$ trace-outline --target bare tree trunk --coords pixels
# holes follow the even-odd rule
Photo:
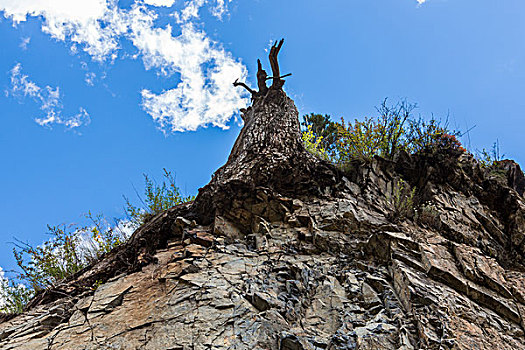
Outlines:
[[[305,150],[301,137],[301,133],[297,110],[293,102],[281,88],[285,81],[281,79],[277,56],[283,43],[282,39],[278,44],[274,45],[269,53],[273,76],[273,83],[270,88],[266,87],[267,76],[259,60],[257,73],[259,92],[252,95],[253,104],[244,112],[243,117],[245,123],[234,145],[226,164],[216,171],[209,184],[200,190],[193,207],[196,217],[209,223],[216,215],[227,216],[236,216],[236,224],[248,229],[254,212],[249,208],[257,203],[257,194],[261,189],[283,196],[310,194],[320,195],[339,179],[338,171],[328,163],[318,159]]]

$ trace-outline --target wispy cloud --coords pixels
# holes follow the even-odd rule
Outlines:
[[[94,82],[96,78],[96,74],[92,72],[89,72],[85,74],[85,80],[86,84],[90,86],[94,86]]]
[[[50,86],[41,87],[29,79],[29,76],[22,73],[22,65],[19,63],[12,68],[10,79],[11,84],[10,89],[6,91],[6,95],[10,95],[17,98],[29,98],[39,105],[39,108],[43,111],[45,115],[34,119],[41,126],[51,127],[54,125],[62,125],[69,129],[73,129],[90,123],[90,119],[89,114],[84,108],[80,107],[79,112],[72,116],[66,116],[62,115],[63,109],[61,98],[60,89],[58,86],[54,88]]]
[[[418,3],[420,5],[426,2],[426,0],[416,0]]]
[[[173,7],[175,0],[137,0],[127,9],[119,8],[117,0],[84,0],[80,2],[68,0],[0,0],[0,9],[6,17],[11,18],[15,24],[26,20],[27,16],[42,16],[43,20],[42,30],[56,39],[70,43],[72,51],[77,52],[80,48],[98,62],[114,61],[122,49],[120,44],[122,40],[129,40],[139,52],[146,69],[154,69],[164,75],[180,74],[180,81],[173,87],[164,91],[154,92],[146,88],[142,90],[142,107],[164,132],[195,130],[199,127],[211,125],[226,128],[231,117],[249,102],[245,93],[239,89],[233,89],[231,83],[237,78],[245,78],[247,69],[218,43],[210,39],[207,35],[195,22],[199,20],[199,13],[204,6],[216,17],[220,19],[227,13],[227,5],[231,0],[187,0],[182,9],[173,12],[174,23],[160,27],[156,25],[159,16],[158,7]],[[86,81],[89,85],[93,80],[86,75]],[[182,33],[174,36],[174,32]]]
[[[21,39],[21,42],[19,46],[22,50],[27,50],[27,48],[30,42],[31,38],[29,37],[25,37]]]

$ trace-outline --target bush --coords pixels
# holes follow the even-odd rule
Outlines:
[[[493,167],[500,161],[504,158],[504,155],[500,155],[499,141],[497,140],[493,144],[490,150],[484,148],[480,151],[477,151],[475,157],[478,162],[482,168],[489,168]]]
[[[22,312],[25,306],[34,295],[34,290],[26,287],[22,284],[16,284],[12,281],[2,276],[0,278],[0,297],[1,301],[0,308],[0,312],[7,314],[18,314]]]
[[[411,188],[409,184],[402,179],[398,179],[394,184],[392,191],[392,197],[391,195],[390,200],[393,210],[390,219],[394,221],[398,221],[405,218],[409,218],[413,216],[414,212],[414,199],[416,188]]]
[[[312,114],[303,118],[303,140],[308,150],[324,159],[329,159],[344,169],[348,163],[355,160],[369,161],[375,156],[380,156],[387,159],[394,159],[400,152],[417,153],[434,153],[440,150],[456,150],[461,152],[465,151],[456,137],[460,134],[448,129],[447,124],[433,118],[427,121],[421,118],[412,118],[412,112],[418,106],[403,101],[393,105],[388,105],[386,99],[377,110],[379,115],[375,117],[367,117],[360,121],[356,119],[353,123],[346,123],[343,118],[338,123],[327,120],[328,116],[324,116]],[[330,140],[328,146],[326,140]]]
[[[54,286],[96,260],[106,253],[123,242],[127,238],[125,233],[119,229],[119,225],[112,228],[102,215],[93,216],[90,212],[85,216],[91,220],[91,225],[86,226],[70,225],[48,226],[48,233],[53,237],[40,245],[35,247],[27,243],[17,240],[13,252],[18,266],[21,270],[16,278],[27,283],[31,289],[37,291]]]
[[[56,285],[60,281],[81,269],[86,264],[81,260],[79,245],[80,237],[77,230],[72,231],[65,225],[59,226],[48,226],[48,232],[53,238],[36,247],[31,246],[30,244],[19,241],[13,251],[17,264],[22,271],[17,278],[28,282],[31,288],[37,291]],[[29,260],[25,258],[29,256]]]
[[[137,195],[142,204],[142,207],[133,205],[128,198],[124,196],[126,203],[125,211],[128,219],[137,227],[141,225],[150,218],[165,210],[177,205],[194,200],[194,196],[183,197],[180,193],[178,188],[175,183],[175,178],[170,172],[163,168],[164,173],[163,175],[165,179],[160,186],[155,181],[150,179],[148,175],[144,174],[145,184],[145,196],[144,200],[137,192]]]
[[[329,157],[335,151],[335,147],[337,139],[338,129],[337,124],[331,120],[329,115],[324,115],[311,113],[310,115],[304,115],[301,124],[306,132],[311,132],[315,137],[315,139],[319,140],[318,143],[319,147],[323,149]]]
[[[128,232],[140,225],[149,217],[173,206],[193,199],[193,197],[182,197],[171,173],[164,169],[164,176],[166,180],[159,186],[145,174],[145,187],[143,207],[136,207],[126,198],[126,206],[125,210],[129,220],[117,220],[112,224],[100,214],[94,216],[90,211],[86,216],[90,224],[84,226],[74,225],[68,225],[48,226],[48,233],[52,237],[40,245],[35,247],[26,242],[17,239],[13,251],[17,264],[21,271],[17,273],[16,279],[26,284],[16,284],[12,281],[4,278],[0,281],[1,295],[6,304],[0,310],[4,312],[17,313],[21,312],[34,293],[47,288],[55,286],[93,262],[99,259],[105,254],[124,242],[128,237]],[[97,285],[103,282],[97,280]]]
[[[407,133],[407,151],[410,153],[423,153],[432,154],[439,150],[449,149],[464,152],[465,150],[457,138],[459,136],[459,132],[449,130],[445,122],[444,126],[440,121],[433,118],[428,121],[421,118],[409,120],[409,129]]]
[[[122,243],[127,239],[132,228],[128,222],[121,220],[116,220],[113,226],[102,214],[93,215],[90,211],[85,217],[90,221],[89,225],[79,228],[78,231],[81,239],[78,247],[81,258],[87,265],[99,259],[103,255]]]
[[[428,201],[419,206],[419,208],[416,212],[415,218],[417,222],[421,225],[437,229],[441,229],[441,224],[439,211],[434,203]]]
[[[322,146],[323,136],[315,136],[312,130],[312,125],[307,125],[307,130],[302,133],[302,139],[305,146],[306,150],[313,154],[322,159],[328,160],[332,159],[328,153]]]

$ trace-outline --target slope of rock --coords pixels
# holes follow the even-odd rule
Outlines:
[[[246,123],[227,163],[201,191],[195,203],[180,205],[160,214],[138,229],[129,241],[59,286],[35,297],[26,313],[0,323],[0,349],[245,349],[525,349],[525,220],[524,177],[518,165],[508,161],[492,172],[483,171],[467,154],[444,152],[429,156],[401,155],[393,162],[378,158],[367,164],[356,164],[344,173],[306,153],[299,140],[297,111],[280,86],[254,97],[254,106],[244,114]],[[416,216],[398,212],[394,198],[401,178],[416,189]],[[272,119],[287,123],[284,140],[278,140],[278,130],[269,123]],[[95,291],[90,288],[98,281],[104,281]],[[251,133],[249,141],[242,136]]]

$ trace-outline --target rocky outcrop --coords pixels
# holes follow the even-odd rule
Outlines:
[[[135,272],[115,276],[92,292],[63,298],[38,306],[0,325],[1,349],[73,349],[370,349],[525,349],[525,275],[522,262],[523,248],[523,219],[524,199],[508,186],[500,189],[507,204],[519,209],[511,216],[486,198],[480,198],[467,186],[434,183],[430,174],[426,187],[431,195],[416,217],[390,221],[392,189],[397,180],[396,164],[378,158],[369,165],[363,165],[339,183],[338,196],[292,198],[272,195],[262,189],[256,192],[258,203],[235,203],[226,216],[232,218],[247,210],[256,218],[249,232],[240,231],[233,220],[218,215],[213,224],[202,226],[178,216],[182,208],[174,208],[154,218],[149,227],[164,227],[167,244],[155,250],[154,262]],[[458,177],[470,183],[465,167],[474,165],[467,157],[458,159],[448,180]]]
[[[249,139],[238,140],[227,164],[217,172],[210,184],[202,190],[196,202],[175,207],[160,214],[137,230],[130,240],[56,288],[37,295],[25,313],[0,323],[0,349],[305,349],[525,349],[525,200],[523,196],[523,174],[515,162],[506,161],[489,171],[481,169],[471,157],[458,151],[425,155],[400,154],[394,162],[378,158],[367,164],[355,163],[344,172],[307,154],[298,140],[297,110],[279,86],[255,97],[254,106],[245,113],[246,124],[240,136],[250,134]],[[284,140],[277,140],[279,131],[268,123],[273,119],[289,126]],[[395,196],[401,183],[416,189],[414,198]],[[398,200],[411,201],[402,207],[416,210],[400,211]],[[253,125],[266,131],[257,133]]]

